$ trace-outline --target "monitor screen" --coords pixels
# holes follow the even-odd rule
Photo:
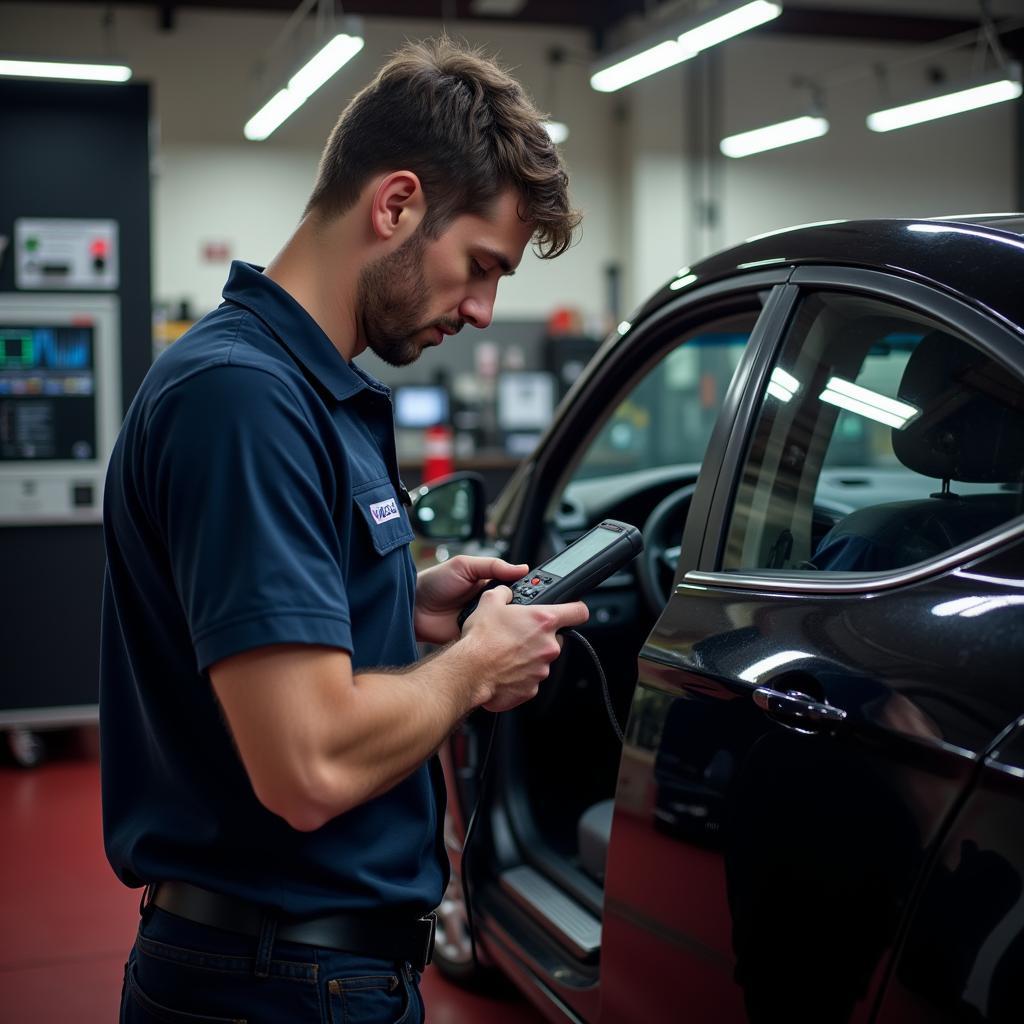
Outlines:
[[[90,325],[13,325],[0,322],[0,462],[92,460],[97,457],[94,363],[94,327]]]
[[[498,378],[497,415],[499,428],[505,431],[544,431],[551,422],[555,405],[555,379],[550,373],[539,371],[505,371]]]
[[[400,429],[414,429],[430,427],[447,422],[449,417],[449,396],[446,388],[440,385],[405,385],[395,389],[394,396],[395,424]]]

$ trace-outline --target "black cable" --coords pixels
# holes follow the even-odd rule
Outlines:
[[[581,644],[590,653],[597,671],[602,687],[602,692],[610,723],[620,743],[625,744],[625,738],[623,730],[618,721],[610,696],[608,683],[597,653],[588,640],[581,634],[575,630],[567,630],[566,632]]]
[[[478,790],[472,813],[468,822],[463,840],[460,864],[460,876],[463,900],[465,906],[473,966],[476,970],[480,968],[475,939],[475,931],[473,926],[468,867],[468,850],[480,807],[483,801],[490,758],[498,728],[499,714],[492,714],[490,732],[480,770],[478,784]]]
[[[490,733],[479,773],[478,791],[474,807],[467,825],[463,841],[460,866],[460,877],[469,933],[472,961],[475,968],[480,968],[473,925],[468,866],[470,842],[485,793],[486,780],[500,716],[495,713],[492,718]],[[610,695],[608,683],[597,652],[586,638],[574,629],[564,631],[576,640],[589,652],[598,673],[609,721],[620,743],[625,743],[624,733],[617,719]]]

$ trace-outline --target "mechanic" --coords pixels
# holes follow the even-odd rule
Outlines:
[[[406,494],[399,480],[389,391],[350,361],[368,347],[393,365],[407,364],[463,326],[488,326],[500,277],[513,272],[532,238],[542,258],[557,256],[570,245],[580,217],[569,205],[566,174],[536,110],[517,83],[486,57],[444,39],[406,46],[346,108],[327,142],[313,193],[298,228],[266,269],[234,262],[220,305],[155,361],[130,408],[112,456],[105,491],[106,572],[102,623],[101,754],[105,846],[120,880],[144,891],[139,933],[126,965],[121,1020],[420,1021],[419,973],[429,961],[433,916],[447,882],[443,779],[435,752],[457,723],[475,708],[503,711],[533,697],[561,647],[557,631],[586,621],[584,604],[514,607],[507,586],[489,590],[459,636],[456,613],[491,580],[516,581],[529,567],[463,555],[415,575]],[[444,646],[418,662],[416,640]]]

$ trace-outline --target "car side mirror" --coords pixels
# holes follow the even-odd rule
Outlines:
[[[415,529],[422,537],[435,541],[466,541],[483,538],[486,501],[484,480],[478,473],[460,472],[414,489],[409,493],[412,500],[411,520]]]

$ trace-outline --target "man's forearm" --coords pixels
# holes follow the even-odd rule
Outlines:
[[[406,670],[359,672],[339,695],[335,724],[342,727],[326,730],[309,776],[308,805],[297,827],[312,828],[383,793],[404,779],[436,751],[458,722],[490,696],[482,678],[485,663],[470,641],[457,641]]]

